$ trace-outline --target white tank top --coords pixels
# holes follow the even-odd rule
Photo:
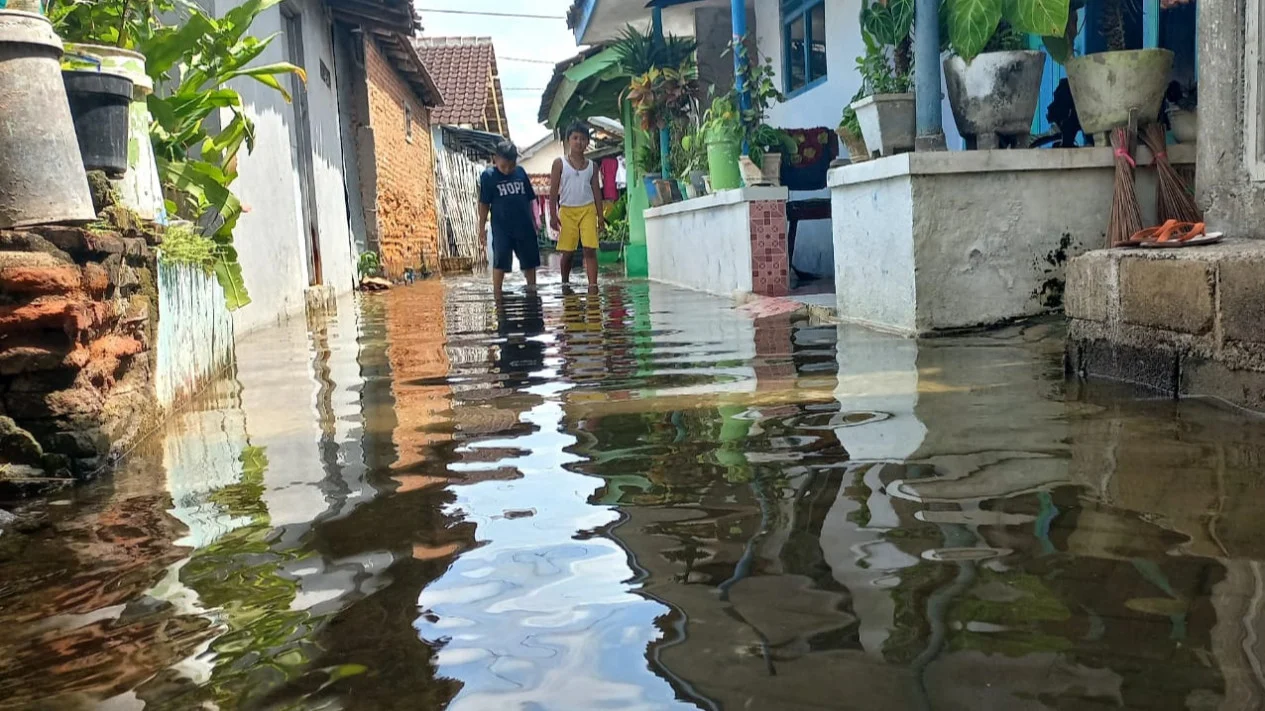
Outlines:
[[[565,156],[562,160],[563,167],[559,192],[559,204],[564,207],[584,207],[594,203],[594,197],[591,183],[595,168],[595,162],[589,159],[587,167],[583,170],[576,170]]]

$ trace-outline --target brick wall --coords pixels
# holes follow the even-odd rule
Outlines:
[[[372,41],[367,41],[365,54],[370,120],[374,138],[377,185],[377,218],[383,266],[389,278],[400,279],[406,268],[439,270],[439,263],[434,158],[430,131],[429,112]],[[406,136],[406,106],[412,112],[412,139]]]

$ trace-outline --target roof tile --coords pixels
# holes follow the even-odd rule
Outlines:
[[[485,122],[489,115],[487,83],[490,69],[496,75],[496,58],[491,38],[485,37],[423,37],[414,40],[415,46],[443,96],[445,105],[435,109],[433,119],[439,123],[460,126],[464,125],[495,130],[496,126],[490,126]],[[504,122],[504,100],[498,85],[497,91],[501,117]]]

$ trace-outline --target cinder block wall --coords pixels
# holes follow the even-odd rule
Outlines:
[[[429,112],[391,65],[374,42],[367,41],[365,51],[370,119],[374,137],[377,186],[377,210],[380,246],[384,270],[390,279],[402,278],[405,268],[439,270],[438,231],[434,161]],[[406,106],[412,117],[411,138],[407,129]]]
[[[1259,286],[1265,279],[1265,241],[1239,240],[1215,246],[1184,250],[1098,250],[1072,260],[1068,269],[1066,311],[1070,319],[1067,367],[1080,376],[1111,378],[1141,384],[1171,396],[1196,395],[1217,397],[1250,409],[1265,410],[1265,304],[1259,299]]]

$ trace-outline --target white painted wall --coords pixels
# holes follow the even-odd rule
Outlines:
[[[721,205],[721,199],[739,190],[720,193],[660,208],[653,208],[646,212],[647,245],[650,279],[723,296],[731,296],[738,292],[751,292],[753,283],[751,266],[750,210],[748,202],[735,200]]]
[[[236,332],[243,334],[305,310],[304,292],[309,284],[305,236],[301,227],[299,165],[291,145],[296,109],[276,91],[245,78],[235,83],[242,95],[247,111],[256,123],[257,139],[255,151],[240,158],[240,177],[233,187],[249,211],[240,218],[235,240],[252,304],[234,314]],[[354,283],[354,260],[343,179],[343,165],[331,31],[320,0],[294,0],[286,6],[301,13],[312,144],[314,149],[314,178],[324,282],[340,293],[352,290]],[[260,14],[250,32],[259,38],[281,33],[256,62],[260,64],[288,61],[281,5]],[[237,0],[216,0],[215,9],[219,16],[241,3]],[[332,85],[326,85],[321,76],[321,61],[330,71]]]
[[[215,277],[199,268],[185,265],[171,265],[159,262],[157,274],[159,303],[158,308],[159,317],[154,372],[155,388],[159,405],[165,410],[197,392],[215,376],[222,374],[233,362],[234,352],[233,322],[225,304],[223,291]]]
[[[873,182],[835,187],[832,192],[833,249],[835,256],[835,276],[839,315],[843,320],[907,334],[915,333],[916,288],[914,278],[913,219],[912,190],[908,176]]]
[[[556,159],[563,157],[563,144],[557,140],[551,140],[534,153],[521,159],[519,163],[529,175],[542,174],[549,174]]]

